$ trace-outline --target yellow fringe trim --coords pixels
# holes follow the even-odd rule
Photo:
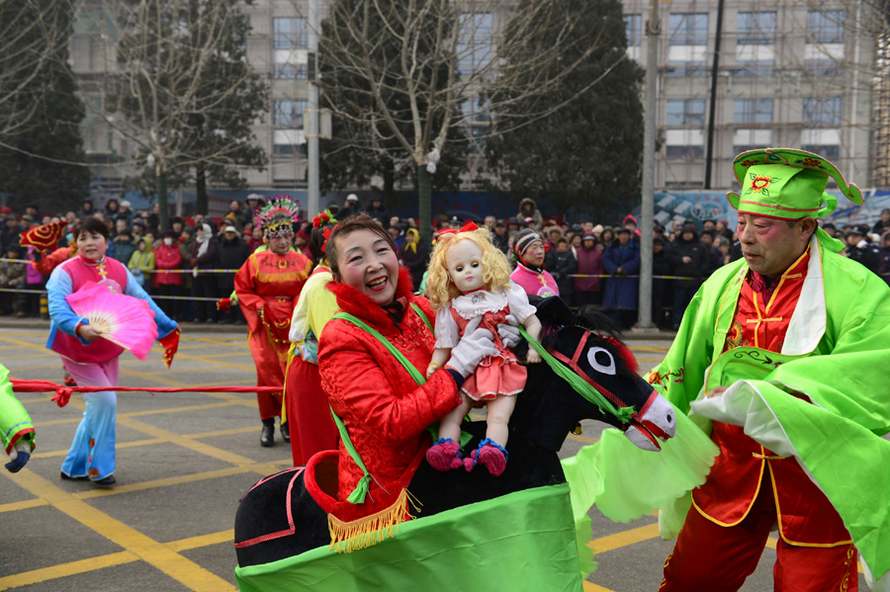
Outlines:
[[[330,548],[337,553],[348,553],[370,547],[394,536],[397,525],[403,522],[408,518],[414,518],[409,514],[408,505],[409,501],[407,489],[403,489],[393,504],[386,508],[374,514],[348,522],[342,521],[332,514],[328,513],[328,523],[331,539]]]

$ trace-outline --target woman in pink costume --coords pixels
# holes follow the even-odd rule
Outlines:
[[[47,347],[60,354],[65,368],[80,386],[112,386],[118,383],[118,359],[124,349],[102,337],[102,333],[90,325],[88,320],[73,311],[65,297],[95,283],[109,284],[115,291],[147,301],[154,315],[161,343],[166,347],[165,362],[169,365],[178,343],[179,328],[150,298],[123,264],[106,256],[108,231],[102,222],[93,217],[83,221],[76,235],[77,255],[67,260],[54,269],[47,284],[51,326]],[[85,412],[61,468],[61,479],[89,480],[101,487],[111,487],[115,484],[116,392],[110,390],[85,394]]]

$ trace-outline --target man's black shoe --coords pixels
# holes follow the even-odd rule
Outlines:
[[[280,431],[282,438],[284,442],[290,442],[290,437],[288,423],[286,422],[280,425]]]
[[[270,447],[274,446],[274,425],[265,425],[265,423],[262,427],[260,442],[261,446],[266,447]]]
[[[115,478],[112,474],[102,479],[93,481],[93,484],[101,488],[110,488],[114,486],[116,482]]]

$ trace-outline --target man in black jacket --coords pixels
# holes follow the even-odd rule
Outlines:
[[[710,263],[709,256],[704,247],[699,241],[694,224],[686,224],[671,249],[672,275],[687,279],[675,279],[673,290],[673,320],[674,330],[678,329],[685,310],[701,283],[704,275]]]
[[[218,244],[219,264],[222,269],[240,269],[249,256],[249,248],[240,236],[236,227],[231,224],[223,228],[222,237]],[[234,274],[226,273],[218,274],[219,297],[228,297],[234,289]],[[218,322],[233,323],[241,319],[240,308],[234,306],[226,313],[220,312]]]

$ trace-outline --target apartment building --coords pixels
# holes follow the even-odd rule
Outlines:
[[[680,0],[659,4],[661,29],[658,70],[658,147],[656,185],[660,189],[696,189],[704,187],[708,140],[710,101],[715,100],[711,188],[728,189],[735,184],[730,164],[735,154],[747,148],[770,145],[803,147],[833,159],[844,173],[865,187],[872,184],[874,41],[867,35],[865,3],[758,0],[693,1]],[[646,67],[647,43],[645,32],[648,4],[645,0],[624,0],[629,55]],[[713,98],[711,74],[718,31],[718,7],[723,9],[720,37],[720,53],[715,92]]]
[[[832,158],[847,175],[868,187],[874,180],[874,121],[875,43],[864,24],[871,18],[862,2],[839,0],[817,3],[772,0],[676,1],[661,4],[658,75],[658,139],[656,188],[672,190],[704,188],[713,63],[719,7],[723,10],[716,84],[711,187],[722,190],[734,186],[729,164],[736,153],[747,148],[768,145],[802,146]],[[257,138],[270,157],[266,171],[245,171],[248,185],[255,189],[289,189],[305,187],[307,165],[303,121],[308,85],[307,0],[259,0],[244,7],[253,29],[248,41],[248,61],[270,81],[271,89],[268,116],[254,127]],[[87,153],[94,164],[94,187],[113,191],[134,169],[134,146],[98,116],[103,106],[101,79],[114,67],[113,44],[107,35],[109,18],[100,5],[87,2],[78,17],[71,45],[71,58],[88,111],[83,127]],[[508,14],[490,2],[472,0],[475,23],[473,44],[480,50],[466,53],[467,60],[489,53],[490,38]],[[623,0],[629,55],[645,66],[647,0]],[[464,103],[474,130],[484,133],[492,117],[473,101]],[[322,0],[322,18],[328,2]]]

